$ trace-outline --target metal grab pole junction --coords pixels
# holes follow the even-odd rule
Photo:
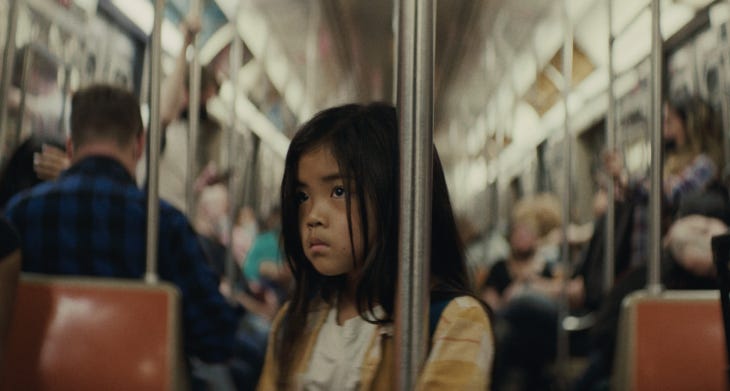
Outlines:
[[[157,260],[159,229],[159,162],[161,135],[161,124],[160,109],[161,93],[160,89],[161,81],[161,59],[162,55],[161,42],[161,30],[165,0],[155,0],[154,21],[151,40],[150,63],[150,113],[147,176],[148,181],[147,188],[147,219],[146,252],[146,267],[145,282],[154,283],[158,282],[157,267]]]
[[[411,390],[415,388],[420,370],[426,355],[428,305],[428,292],[431,237],[431,217],[433,121],[433,81],[435,0],[400,0],[398,31],[398,71],[397,75],[400,140],[400,196],[399,261],[398,291],[396,302],[396,390]]]

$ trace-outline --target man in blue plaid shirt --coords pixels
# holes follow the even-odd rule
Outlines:
[[[22,239],[23,271],[60,275],[75,275],[141,279],[145,270],[146,214],[146,194],[136,186],[134,175],[137,162],[144,152],[144,132],[137,99],[127,91],[112,86],[96,85],[79,91],[73,95],[70,123],[71,135],[67,148],[71,156],[72,166],[55,181],[44,183],[14,197],[7,205],[6,216],[16,227]],[[187,355],[209,363],[221,363],[232,357],[239,313],[219,293],[217,278],[208,264],[194,232],[184,215],[165,202],[161,202],[158,250],[158,272],[161,279],[174,283],[181,291],[184,347]]]

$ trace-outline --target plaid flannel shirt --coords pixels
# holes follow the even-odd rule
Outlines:
[[[22,271],[49,274],[141,279],[145,272],[146,236],[146,194],[137,187],[133,178],[118,161],[105,157],[96,156],[84,159],[71,167],[55,182],[47,182],[13,197],[8,203],[5,213],[21,235],[23,256]],[[238,320],[238,312],[228,304],[218,289],[218,281],[208,264],[194,231],[182,213],[163,201],[160,205],[158,252],[158,273],[161,279],[172,282],[180,289],[182,300],[183,339],[186,354],[212,363],[229,359],[233,353],[234,335]]]

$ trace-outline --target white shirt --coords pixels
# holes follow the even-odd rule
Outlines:
[[[188,165],[188,137],[187,122],[182,120],[176,120],[169,124],[166,130],[166,144],[165,149],[160,157],[159,168],[159,196],[173,205],[187,215],[188,215],[186,199],[187,189]]]
[[[337,325],[337,308],[335,304],[330,310],[317,338],[307,370],[302,376],[299,383],[304,391],[337,390],[358,390],[360,383],[360,374],[365,354],[378,325],[365,321],[360,315],[346,321],[341,325]],[[381,316],[382,307],[376,307],[375,313]]]

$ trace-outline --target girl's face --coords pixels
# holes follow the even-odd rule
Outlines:
[[[354,268],[353,252],[358,259],[362,260],[364,253],[363,237],[357,197],[351,197],[350,202],[354,253],[351,244],[348,225],[346,202],[353,189],[346,189],[346,181],[341,174],[336,160],[327,147],[319,147],[302,155],[299,161],[297,176],[298,185],[296,198],[299,205],[299,228],[304,254],[318,272],[327,276],[334,276],[351,273]]]

